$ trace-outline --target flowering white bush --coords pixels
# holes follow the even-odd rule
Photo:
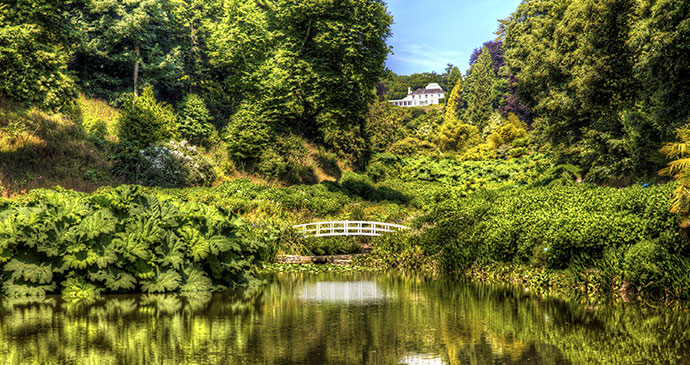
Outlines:
[[[143,185],[167,187],[177,187],[210,185],[216,177],[213,167],[204,157],[199,154],[196,147],[183,140],[179,142],[172,141],[161,144],[154,144],[140,151],[140,161],[137,167],[138,183]]]

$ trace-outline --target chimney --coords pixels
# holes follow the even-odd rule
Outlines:
[[[411,89],[412,88],[408,87],[408,95],[412,93]]]

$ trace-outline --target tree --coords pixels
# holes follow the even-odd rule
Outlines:
[[[273,108],[285,108],[290,114],[288,120],[305,133],[312,136],[339,151],[357,165],[361,165],[366,160],[368,145],[364,135],[367,107],[373,96],[371,91],[384,73],[383,64],[389,51],[386,40],[390,33],[391,16],[386,12],[385,4],[380,0],[345,0],[336,2],[312,0],[296,2],[289,0],[278,0],[272,20],[276,35],[277,53],[272,60],[272,76],[268,77],[264,87],[270,92],[269,99],[275,101]],[[286,102],[285,95],[293,99]]]
[[[181,57],[184,67],[184,71],[180,79],[187,87],[187,92],[192,93],[202,91],[204,82],[210,80],[210,66],[208,60],[208,56],[209,50],[207,46],[208,36],[208,25],[213,23],[214,15],[212,9],[217,6],[214,0],[176,0],[173,10],[178,29],[176,33],[179,33],[179,40],[177,43],[181,49]]]
[[[217,20],[205,22],[208,33],[208,55],[213,77],[208,81],[209,87],[213,89],[210,94],[211,108],[217,110],[222,114],[226,114],[235,109],[246,97],[258,102],[266,96],[266,92],[262,89],[261,84],[267,82],[267,67],[275,51],[274,31],[270,22],[271,14],[261,7],[259,1],[253,0],[219,0],[218,6],[220,10]]]
[[[370,104],[368,116],[367,133],[370,137],[371,149],[375,152],[382,152],[386,150],[397,141],[398,129],[403,125],[405,121],[411,118],[410,113],[404,108],[397,107],[387,101],[383,101]]]
[[[180,113],[179,124],[178,128],[180,137],[198,146],[204,146],[208,147],[215,128],[210,122],[210,115],[202,98],[195,94],[188,94],[180,105],[178,109]]]
[[[82,87],[88,92],[105,99],[115,99],[127,92],[133,92],[137,97],[140,85],[152,84],[167,99],[171,99],[178,95],[184,68],[179,45],[180,38],[175,17],[173,13],[174,7],[172,0],[145,0],[135,1],[113,0],[91,0],[76,21],[82,36],[82,45],[73,65],[78,74]]]
[[[498,78],[492,65],[491,56],[487,48],[485,46],[478,58],[477,62],[473,64],[469,71],[464,86],[463,97],[467,104],[463,119],[470,124],[477,126],[480,130],[485,127],[492,112],[498,108],[502,94],[500,89],[503,84]]]
[[[690,105],[690,51],[687,43],[690,36],[690,3],[681,1],[667,0],[641,0],[635,2],[634,17],[628,42],[635,57],[633,67],[638,84],[642,89],[638,98],[644,109],[649,111],[654,122],[664,125],[663,138],[667,140],[674,137],[675,129],[685,125],[690,115],[687,105]]]
[[[676,36],[676,42],[681,42],[688,16],[688,6],[673,1],[657,7],[662,2],[625,0],[579,1],[530,0],[523,2],[505,24],[506,61],[509,72],[519,81],[518,96],[541,118],[537,126],[554,148],[558,160],[583,166],[590,180],[603,181],[611,178],[628,179],[652,174],[661,166],[657,150],[687,113],[676,108],[673,116],[659,110],[671,111],[673,105],[681,105],[687,95],[687,75],[679,72],[666,81],[668,88],[659,86],[658,63],[646,63],[659,55],[668,71],[681,70],[689,51],[673,45],[666,49],[661,44]],[[652,14],[657,14],[659,22],[652,26]],[[667,107],[657,109],[660,104]]]
[[[456,83],[462,79],[462,74],[456,66],[453,66],[448,73],[448,77],[447,88],[450,92],[455,87]]]
[[[444,115],[444,123],[454,123],[458,118],[458,114],[459,110],[462,105],[463,87],[463,82],[462,77],[457,79],[452,90],[448,96],[447,101],[445,108]]]
[[[456,83],[448,98],[445,108],[444,115],[444,120],[440,128],[436,142],[439,147],[442,151],[446,151],[463,152],[467,149],[482,142],[477,126],[464,123],[458,116],[458,113],[463,101],[463,80],[461,77]]]
[[[163,102],[158,102],[155,97],[152,86],[147,86],[142,91],[141,95],[137,97],[132,93],[127,96],[122,108],[121,114],[118,124],[120,141],[137,148],[142,149],[154,143],[176,138],[178,134],[177,125],[177,119],[171,106]]]
[[[1,0],[0,5],[0,66],[0,97],[6,97],[17,101],[46,107],[50,109],[57,109],[69,103],[75,95],[74,82],[71,75],[67,70],[67,65],[70,55],[67,49],[74,37],[74,33],[69,26],[64,13],[75,6],[76,1],[41,0],[29,1]]]
[[[267,150],[275,135],[271,128],[270,121],[265,119],[265,116],[256,104],[245,103],[241,105],[239,109],[232,117],[223,135],[227,148],[231,155],[236,161],[246,163],[257,163],[263,151]]]
[[[471,56],[469,62],[470,66],[474,65],[478,60],[482,52],[486,49],[491,56],[491,63],[493,67],[496,74],[498,75],[500,70],[505,64],[504,50],[502,41],[488,41],[484,42],[481,48],[475,48]]]
[[[502,146],[511,144],[516,139],[526,136],[527,132],[527,127],[526,123],[521,121],[515,114],[509,114],[507,118],[499,118],[499,123],[501,124],[496,125],[486,138],[486,142],[494,149],[497,149]]]

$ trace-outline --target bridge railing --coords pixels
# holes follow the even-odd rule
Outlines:
[[[379,236],[383,233],[392,232],[408,229],[408,227],[396,224],[379,222],[365,221],[326,221],[322,222],[316,222],[292,226],[297,231],[308,237],[343,236]]]

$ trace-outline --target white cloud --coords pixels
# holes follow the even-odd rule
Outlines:
[[[469,59],[469,55],[465,54],[465,52],[444,50],[430,45],[407,42],[399,42],[393,49],[394,54],[389,56],[389,62],[393,62],[401,65],[401,68],[419,70],[413,72],[428,72],[435,71],[440,73],[444,71],[448,62],[458,65],[462,64],[463,60]]]

